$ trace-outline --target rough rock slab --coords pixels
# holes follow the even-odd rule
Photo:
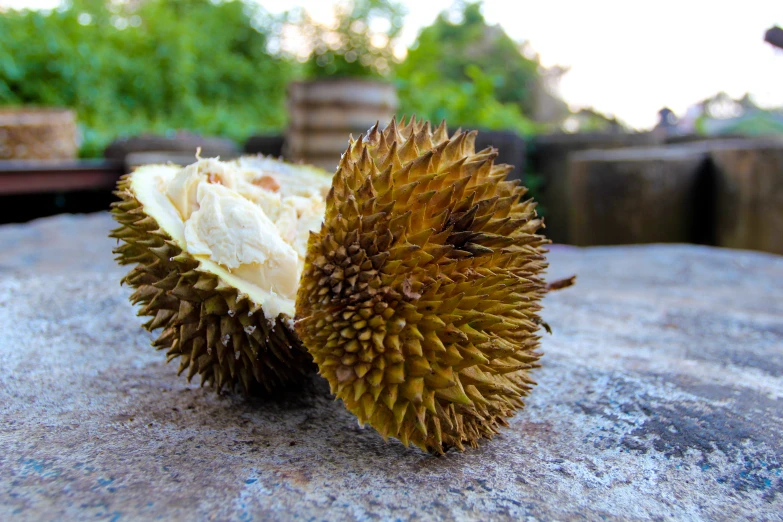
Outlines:
[[[219,396],[175,376],[175,368],[151,348],[127,299],[128,290],[118,285],[118,271],[98,269],[111,255],[88,249],[90,232],[106,217],[83,218],[82,226],[60,219],[47,225],[54,236],[58,225],[74,227],[87,252],[96,252],[96,260],[81,257],[84,269],[59,246],[39,252],[43,276],[34,264],[0,273],[0,520],[417,520],[587,519],[783,520],[783,257],[694,246],[554,248],[551,255],[552,278],[579,273],[578,286],[547,297],[545,315],[555,335],[545,337],[543,367],[527,408],[513,419],[509,428],[477,450],[434,457],[360,428],[353,417],[327,395],[327,388],[315,377],[312,385],[272,402],[229,395]],[[50,257],[59,256],[58,274]],[[21,242],[16,255],[27,255]]]

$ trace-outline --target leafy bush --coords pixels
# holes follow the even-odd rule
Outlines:
[[[76,109],[84,138],[82,154],[88,156],[99,155],[103,147],[117,136],[145,132],[168,133],[180,128],[241,139],[259,130],[280,129],[285,123],[285,88],[293,66],[267,53],[267,27],[273,22],[258,10],[238,1],[214,2],[207,0],[152,0],[124,4],[94,0],[75,0],[65,8],[48,13],[29,11],[0,14],[0,105],[23,105],[66,106]]]
[[[445,119],[453,125],[458,124],[473,128],[500,129],[514,130],[522,135],[530,135],[537,131],[537,125],[523,115],[519,105],[500,102],[496,97],[493,79],[472,63],[464,68],[469,80],[463,81],[445,81],[439,78],[436,70],[419,70],[411,73],[407,78],[401,77],[397,79],[397,83],[401,114],[415,114],[419,117],[437,122]]]

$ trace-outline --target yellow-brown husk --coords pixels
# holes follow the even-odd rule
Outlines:
[[[382,131],[376,126],[365,136],[353,142],[340,161],[327,202],[326,218],[320,233],[311,235],[296,304],[296,331],[335,393],[362,423],[368,423],[382,434],[441,454],[450,447],[476,446],[481,437],[491,438],[522,403],[534,383],[528,372],[538,365],[540,299],[547,290],[541,274],[546,267],[544,246],[549,242],[537,232],[542,225],[531,200],[521,200],[527,189],[505,179],[512,166],[493,164],[498,152],[491,148],[474,152],[475,132],[458,132],[449,138],[444,123],[433,131],[428,123],[412,120],[408,125],[392,123]]]
[[[203,383],[213,384],[219,392],[224,386],[230,389],[238,388],[245,392],[270,392],[297,381],[312,367],[311,359],[281,315],[270,324],[262,309],[235,288],[225,284],[215,275],[199,269],[199,262],[182,250],[145,210],[132,191],[129,176],[120,179],[116,193],[120,200],[112,205],[112,215],[120,225],[110,236],[122,242],[114,251],[121,265],[135,265],[122,281],[135,289],[130,301],[142,305],[137,315],[151,317],[143,326],[150,331],[162,329],[152,346],[167,351],[167,360],[180,358],[179,373],[186,371],[188,380],[199,374]]]

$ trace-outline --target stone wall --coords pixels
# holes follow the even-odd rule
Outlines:
[[[610,151],[592,150],[570,155],[567,191],[568,243],[578,245],[603,245],[641,243],[705,243],[710,237],[711,220],[703,213],[712,196],[707,187],[709,183],[705,151],[691,147],[622,148]]]
[[[543,177],[543,184],[540,190],[540,202],[546,213],[546,233],[554,242],[565,243],[569,241],[568,218],[569,197],[568,192],[568,161],[572,153],[587,150],[601,150],[656,145],[661,139],[654,133],[622,134],[579,133],[581,134],[555,134],[538,136],[532,140],[530,150],[530,171]]]
[[[569,140],[560,136],[549,139],[558,145],[537,146],[534,163],[546,178],[542,197],[546,218],[546,233],[553,241],[581,245],[685,242],[783,253],[783,140],[773,138],[688,141],[683,139],[677,144],[652,147],[614,148],[603,145],[590,150],[579,150],[590,142],[575,135]]]

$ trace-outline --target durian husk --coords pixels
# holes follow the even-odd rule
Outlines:
[[[351,142],[338,167],[327,201],[326,219],[320,232],[311,234],[296,304],[296,331],[336,395],[359,419],[382,434],[436,453],[476,446],[481,438],[491,438],[523,404],[534,383],[529,372],[539,366],[540,299],[547,292],[543,277],[547,239],[537,233],[542,226],[533,201],[522,199],[527,190],[516,181],[505,181],[512,166],[494,164],[496,149],[474,150],[475,132],[457,132],[449,138],[444,121],[437,129],[414,119],[408,124],[392,122],[382,131],[374,126],[367,135]]]
[[[214,385],[218,392],[224,388],[250,393],[270,393],[301,381],[303,375],[312,370],[312,361],[283,314],[269,321],[260,306],[252,302],[247,295],[200,267],[200,263],[180,247],[152,216],[145,214],[143,206],[133,193],[129,174],[121,178],[115,193],[120,200],[112,204],[111,213],[120,226],[109,235],[122,243],[113,250],[120,265],[135,265],[121,281],[135,290],[130,298],[132,303],[141,305],[137,315],[152,318],[142,326],[150,332],[161,330],[152,346],[165,351],[169,362],[179,357],[178,375],[186,372],[188,381],[199,374],[202,384]]]

